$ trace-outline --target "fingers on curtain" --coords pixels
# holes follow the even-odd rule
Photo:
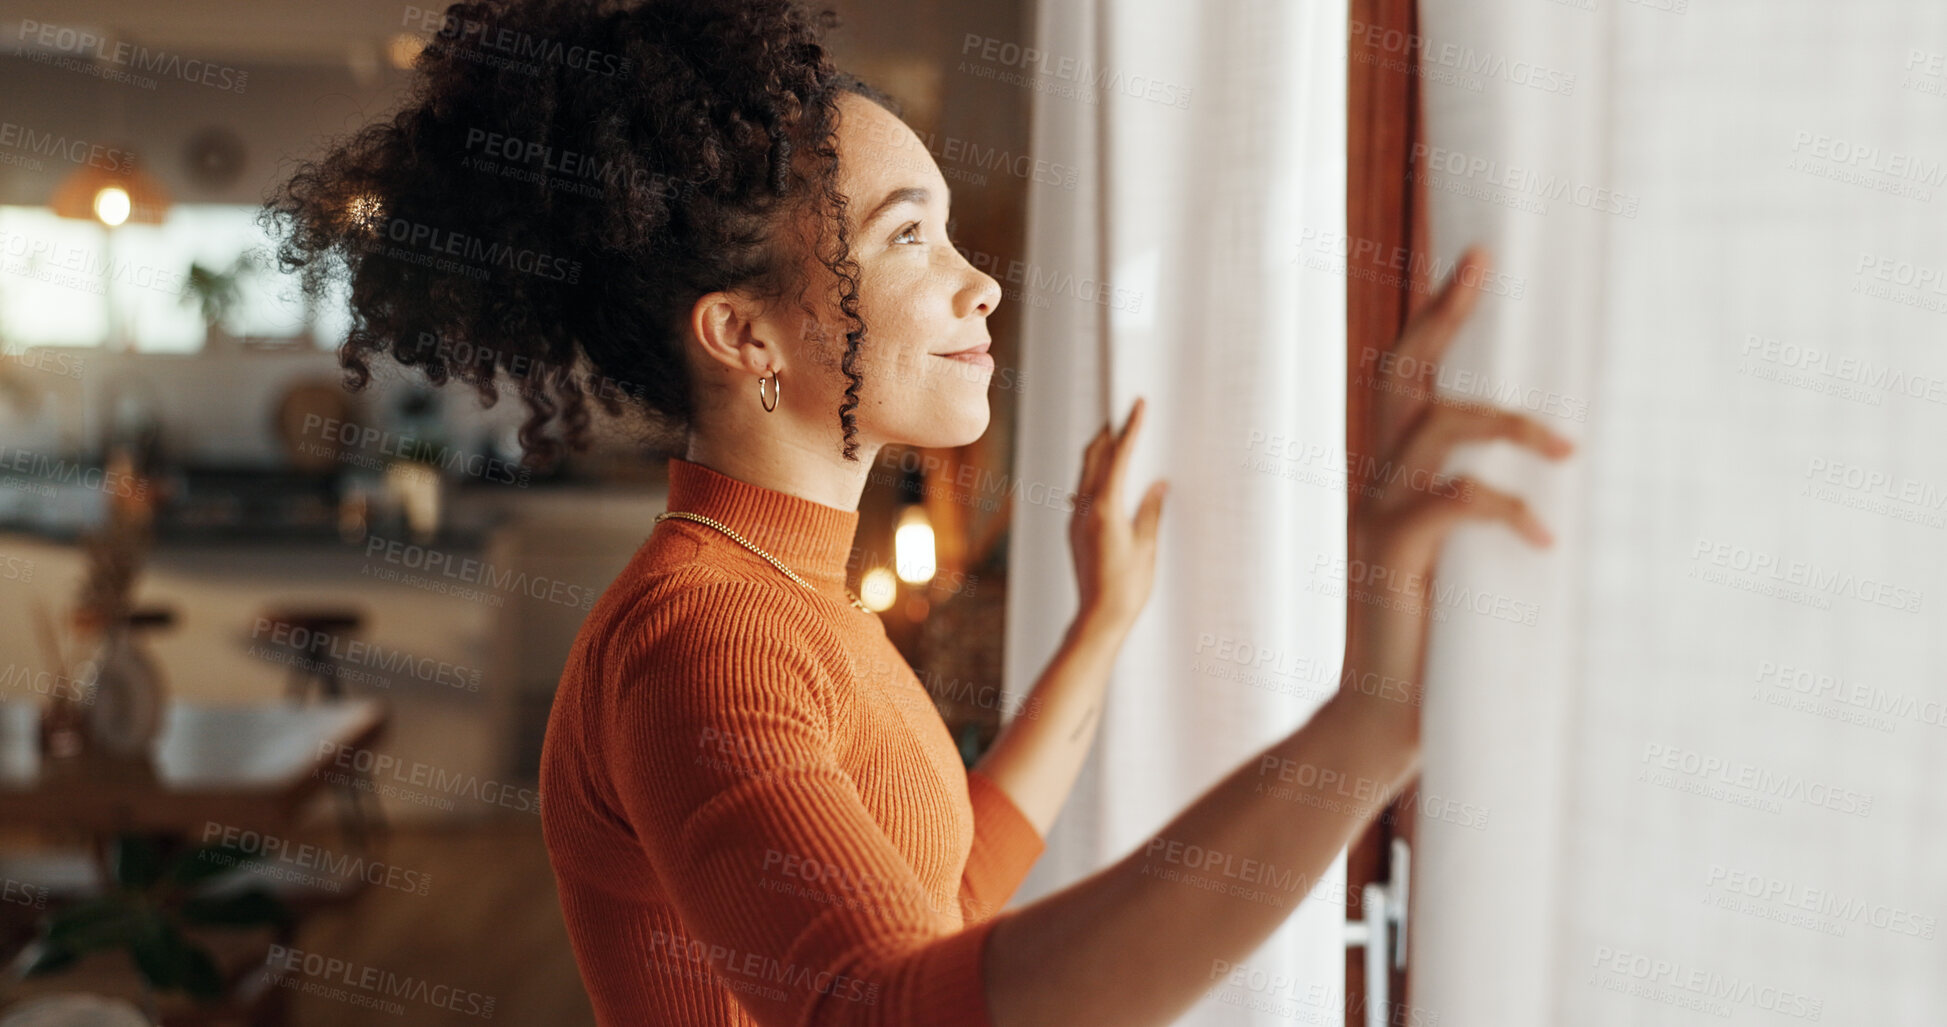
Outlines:
[[[1435,494],[1427,524],[1429,530],[1442,535],[1463,520],[1486,520],[1504,523],[1535,546],[1552,546],[1553,536],[1534,513],[1526,500],[1519,496],[1487,485],[1468,475],[1452,479],[1452,491]]]
[[[1435,405],[1424,422],[1405,442],[1399,463],[1406,469],[1438,473],[1456,446],[1470,442],[1505,440],[1552,459],[1561,459],[1572,451],[1572,443],[1533,418],[1520,412],[1470,404],[1443,401]]]

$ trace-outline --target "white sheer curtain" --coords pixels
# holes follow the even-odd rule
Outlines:
[[[1009,588],[1006,680],[1011,691],[1023,691],[1047,662],[1075,605],[1064,508],[1022,500],[1076,484],[1083,446],[1111,411],[1118,427],[1136,395],[1148,397],[1149,415],[1130,480],[1131,505],[1154,477],[1170,480],[1156,592],[1118,662],[1096,749],[1021,896],[1027,900],[1082,877],[1140,845],[1196,796],[1257,749],[1296,727],[1335,686],[1343,632],[1343,600],[1327,585],[1343,555],[1344,277],[1328,256],[1344,225],[1346,11],[1342,4],[1252,0],[1065,0],[1041,4],[1034,62],[1023,59],[1023,87],[1036,88],[1034,156],[1083,171],[1075,189],[1034,192],[1024,274],[1005,283],[1011,300],[1028,305]],[[1343,1002],[1343,866],[1337,867],[1278,936],[1228,975],[1216,966],[1211,993],[1182,1024],[1330,1022]]]
[[[1442,373],[1549,418],[1583,445],[1571,466],[1550,469],[1511,453],[1482,451],[1468,468],[1529,493],[1561,541],[1537,556],[1503,533],[1475,528],[1455,537],[1439,573],[1450,583],[1535,605],[1536,624],[1461,615],[1435,627],[1427,711],[1425,789],[1490,811],[1487,830],[1463,830],[1422,817],[1410,934],[1416,1015],[1450,1026],[1766,1023],[1933,1024],[1947,1023],[1947,674],[1947,459],[1947,13],[1939,3],[1716,0],[1581,3],[1422,0],[1431,236],[1441,258],[1476,240],[1491,244],[1521,295],[1488,297]]]

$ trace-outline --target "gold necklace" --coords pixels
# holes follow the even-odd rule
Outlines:
[[[656,515],[655,523],[659,523],[666,518],[674,517],[695,521],[715,528],[767,561],[793,580],[808,589],[816,591],[815,587],[770,554],[759,548],[725,525],[705,516],[689,512],[667,511]],[[854,607],[863,611],[872,612],[850,589],[844,589]]]

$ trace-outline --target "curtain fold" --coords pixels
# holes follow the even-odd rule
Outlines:
[[[1111,414],[1118,426],[1136,395],[1148,397],[1148,422],[1129,477],[1131,503],[1153,477],[1171,481],[1155,592],[1118,662],[1095,749],[1020,900],[1048,893],[1127,854],[1246,756],[1296,727],[1335,689],[1342,650],[1344,548],[1346,11],[1343,5],[1233,0],[1190,5],[1156,0],[1042,3],[1026,87],[1035,88],[1034,155],[1082,170],[1075,190],[1037,190],[1031,197],[1028,251],[1019,274],[1002,278],[1010,300],[1028,304],[1010,550],[1006,683],[1016,695],[1033,685],[1076,607],[1064,506],[1031,498],[1074,489],[1085,442]],[[1235,968],[1213,967],[1213,989],[1181,1024],[1261,1024],[1335,1021],[1343,1005],[1343,861],[1272,941]]]
[[[1577,4],[1425,0],[1415,52],[1422,64],[1431,246],[1445,260],[1475,240],[1492,245],[1508,289],[1487,297],[1437,376],[1445,389],[1531,412],[1579,441],[1579,455],[1559,468],[1498,447],[1473,452],[1458,467],[1529,495],[1559,538],[1553,553],[1534,554],[1503,531],[1469,527],[1454,537],[1439,571],[1442,584],[1482,598],[1436,624],[1428,664],[1424,791],[1488,811],[1484,830],[1441,823],[1422,802],[1410,937],[1415,1007],[1443,1024],[1940,1023],[1947,1014],[1941,917],[1946,914],[1947,648],[1940,589],[1947,563],[1947,356],[1941,345],[1947,312],[1947,7],[1880,1],[1834,7],[1802,0]]]

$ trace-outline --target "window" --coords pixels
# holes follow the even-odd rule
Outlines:
[[[198,352],[207,335],[199,300],[186,289],[192,266],[236,277],[235,297],[219,323],[232,336],[249,339],[309,338],[314,345],[330,349],[342,341],[349,325],[342,301],[308,304],[295,277],[277,272],[270,251],[271,240],[255,223],[261,208],[242,204],[186,204],[173,207],[162,225],[126,225],[110,230],[91,222],[58,217],[44,207],[0,206],[0,337],[10,346],[101,346],[113,337],[125,338],[131,349],[148,352]]]

